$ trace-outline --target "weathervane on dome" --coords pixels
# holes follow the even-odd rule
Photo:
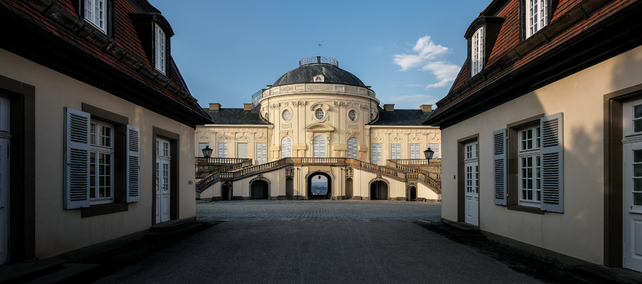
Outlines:
[[[318,44],[318,56],[320,56],[320,48],[322,45],[323,44]]]

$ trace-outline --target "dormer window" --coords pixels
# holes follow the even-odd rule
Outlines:
[[[542,28],[547,25],[549,19],[548,10],[548,0],[526,0],[525,3],[526,7],[525,11],[526,13],[525,17],[527,38],[531,36]]]
[[[166,75],[166,38],[165,33],[161,27],[157,24],[155,24],[155,64],[154,66],[156,69]]]
[[[315,77],[314,75],[313,81],[316,82],[324,82],[324,76],[322,75],[316,75]]]
[[[107,33],[106,24],[107,19],[106,1],[104,0],[84,0],[84,7],[83,11],[85,19],[105,33]]]
[[[472,65],[471,72],[471,77],[479,73],[483,69],[484,65],[484,27],[482,26],[474,33],[470,43],[472,43],[471,48],[471,61]]]

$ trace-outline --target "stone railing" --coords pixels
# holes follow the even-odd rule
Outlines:
[[[333,65],[337,67],[339,67],[339,61],[336,59],[331,57],[317,56],[311,56],[313,57],[308,57],[304,58],[299,61],[299,66],[307,65],[308,64],[312,64],[325,63]]]
[[[320,158],[316,157],[318,158],[301,158],[301,163],[304,164],[338,164],[340,159],[341,161],[342,159],[341,164],[345,163],[345,159],[339,158]]]
[[[202,157],[197,157],[196,156],[195,161],[197,165],[205,165],[203,164],[213,165],[230,164],[245,163],[249,162],[251,165],[252,159],[242,158],[230,158],[212,157],[208,158]]]
[[[390,160],[397,164],[402,165],[413,165],[426,166],[432,164],[439,164],[441,163],[441,159],[431,159],[429,163],[427,159],[397,159],[395,160]]]
[[[281,159],[279,160],[249,167],[245,168],[244,168],[239,171],[234,172],[234,176],[232,177],[236,178],[247,175],[255,173],[263,172],[280,166],[285,164],[285,159]]]
[[[367,88],[355,86],[339,84],[317,83],[302,83],[298,84],[293,84],[289,85],[272,87],[263,91],[261,100],[273,96],[297,93],[318,93],[345,94],[354,95],[372,98],[376,98],[375,92]]]

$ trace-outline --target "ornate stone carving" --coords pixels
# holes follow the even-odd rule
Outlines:
[[[314,133],[313,132],[309,132],[308,135],[308,139],[309,139],[311,144],[313,143],[314,135]]]
[[[210,141],[210,136],[206,134],[208,133],[203,132],[199,132],[198,142],[199,141]]]
[[[440,140],[437,133],[433,133],[431,138],[430,138],[429,139],[430,142],[439,142]],[[428,134],[429,137],[430,137],[430,135],[432,134]]]
[[[273,103],[269,106],[272,108],[280,108],[281,104],[279,103]]]
[[[295,172],[293,167],[289,167],[285,168],[286,179],[287,178],[294,178],[294,172]]]
[[[394,136],[391,140],[391,142],[398,143],[402,143],[403,141],[404,140],[397,135],[399,134],[396,134],[395,137]]]
[[[281,128],[287,128],[285,129],[289,128],[292,128],[292,123],[288,123],[284,124],[281,124]]]
[[[220,141],[230,141],[231,137],[227,136],[229,135],[224,134],[220,134],[217,136],[217,140]]]
[[[358,126],[355,124],[348,124],[347,127],[347,129],[356,130],[358,129]]]
[[[346,131],[346,135],[349,139],[349,137],[353,137],[358,138],[359,134],[359,132],[357,131]]]
[[[292,136],[290,135],[294,132],[291,130],[284,130],[280,131],[280,138],[279,140],[283,139],[286,136]]]
[[[236,140],[239,141],[249,141],[249,139],[244,133],[240,133],[240,137],[237,137]]]
[[[348,178],[352,178],[354,176],[353,169],[352,167],[347,167],[346,170],[346,177]]]
[[[410,139],[410,142],[415,143],[421,143],[421,140],[417,134],[416,133],[414,137]]]
[[[256,141],[263,142],[267,141],[267,139],[265,135],[265,133],[260,133],[260,137],[256,139]]]
[[[379,142],[377,143],[383,142],[383,138],[379,137],[377,133],[377,136],[373,138],[374,143],[375,142]]]
[[[326,132],[325,137],[326,135],[326,139],[328,143],[330,142],[332,137],[332,133],[330,132]]]
[[[346,106],[347,104],[346,102],[342,101],[334,101],[333,103],[335,104],[333,105],[337,107],[342,106]]]

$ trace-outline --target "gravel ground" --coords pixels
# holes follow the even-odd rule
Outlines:
[[[410,202],[388,201],[335,201],[325,200],[321,201],[301,200],[240,200],[238,201],[198,201],[196,205],[197,220],[203,222],[232,221],[289,221],[358,222],[439,222],[441,217],[441,202]]]

